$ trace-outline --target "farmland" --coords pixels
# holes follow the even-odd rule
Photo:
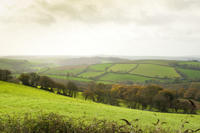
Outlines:
[[[68,80],[70,80],[82,82],[91,82],[92,80],[84,78],[76,77],[65,76],[55,75],[46,75],[53,78]]]
[[[81,82],[88,82],[92,81],[108,83],[108,84],[113,83],[117,83],[121,82],[126,83],[139,83],[141,84],[153,82],[158,83],[158,82],[163,83],[169,83],[176,82],[175,80],[178,78],[183,80],[186,82],[196,81],[200,80],[199,75],[200,72],[199,67],[200,62],[190,61],[186,61],[164,60],[140,60],[130,61],[124,60],[126,61],[119,63],[115,62],[96,64],[74,65],[60,65],[60,63],[56,64],[41,64],[42,62],[38,63],[24,60],[6,59],[1,58],[0,61],[0,68],[6,68],[12,71],[15,75],[24,72],[36,72],[42,75],[51,75],[51,77]],[[82,59],[77,59],[80,60]]]
[[[175,71],[173,67],[163,66],[151,64],[141,64],[137,67],[138,68],[134,70],[130,73],[135,74],[142,75],[150,77],[154,77],[163,78],[165,77],[172,78],[180,77],[180,75]]]
[[[128,72],[133,69],[138,65],[136,64],[114,64],[113,66],[108,69],[108,71],[117,72]]]
[[[187,115],[181,114],[163,113],[144,111],[124,108],[122,107],[118,107],[96,103],[90,101],[86,101],[78,99],[71,98],[58,95],[48,92],[34,88],[10,83],[2,82],[0,81],[0,115],[7,114],[11,114],[15,113],[15,115],[22,115],[26,113],[31,113],[36,114],[41,111],[46,112],[54,112],[66,116],[76,118],[84,117],[84,119],[88,122],[95,118],[98,119],[105,119],[110,121],[115,120],[113,121],[123,122],[119,119],[125,119],[129,120],[140,119],[139,124],[144,127],[148,127],[152,126],[152,123],[157,121],[157,119],[167,123],[164,127],[171,129],[179,129],[182,122],[180,121],[185,120],[189,121],[189,124],[185,124],[185,128],[190,128],[195,129],[199,128],[200,119],[200,115]]]
[[[94,78],[103,74],[105,72],[86,72],[81,74],[80,73],[79,77],[90,78]]]
[[[92,65],[88,68],[91,70],[96,71],[104,71],[112,65],[113,64],[98,64],[94,65]]]
[[[189,64],[190,62],[188,61],[182,61],[158,60],[139,60],[135,61],[130,61],[126,63],[112,63],[96,64],[92,65],[70,66],[63,66],[59,67],[51,68],[49,70],[41,74],[63,76],[69,74],[69,75],[75,77],[72,80],[76,78],[87,79],[84,81],[94,81],[95,77],[95,81],[99,82],[112,83],[121,82],[132,83],[130,82],[137,83],[145,83],[148,81],[152,82],[150,81],[163,82],[161,83],[168,82],[172,82],[177,78],[184,79],[190,81],[195,79],[197,80],[199,76],[198,77],[200,71],[195,69],[187,69],[187,70],[182,68],[182,65],[175,65],[178,64]],[[198,64],[198,62],[191,62],[192,65],[193,64]]]
[[[121,82],[119,81],[123,82],[124,81],[137,83],[138,82],[144,82],[148,80],[151,80],[151,78],[150,78],[139,76],[128,74],[121,74],[111,73],[107,73],[107,74],[100,78],[100,80],[109,81]]]
[[[179,68],[178,71],[180,71],[187,79],[196,80],[194,79],[199,80],[200,78],[200,71],[196,70],[186,69]]]

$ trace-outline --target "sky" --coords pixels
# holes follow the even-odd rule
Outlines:
[[[200,0],[0,0],[0,55],[79,55],[87,56],[96,55],[144,56],[200,56]]]

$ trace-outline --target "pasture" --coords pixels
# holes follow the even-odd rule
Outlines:
[[[89,70],[98,71],[104,71],[112,65],[113,64],[97,64],[89,66]]]
[[[109,72],[121,72],[126,73],[133,69],[138,65],[136,64],[115,64],[109,68],[108,71]]]
[[[60,79],[69,80],[83,82],[91,82],[92,80],[84,78],[76,77],[67,76],[53,75],[47,75],[48,77]]]
[[[126,119],[130,121],[137,119],[139,119],[139,124],[143,127],[151,127],[153,122],[154,123],[159,119],[163,122],[168,123],[163,128],[170,129],[179,129],[182,123],[187,120],[189,123],[185,125],[185,129],[186,128],[196,129],[200,127],[200,115],[191,115],[181,114],[163,113],[146,111],[130,109],[122,107],[118,107],[96,103],[90,101],[86,101],[78,99],[71,98],[58,95],[45,91],[30,87],[10,83],[2,82],[0,80],[0,113],[1,115],[5,114],[18,116],[22,116],[26,113],[38,114],[38,112],[53,112],[58,114],[75,118],[84,118],[84,120],[90,122],[93,118],[100,119],[105,119],[111,121],[116,121],[120,123],[124,123],[119,119]]]
[[[103,74],[105,73],[103,72],[93,72],[87,71],[89,72],[85,72],[79,75],[79,77],[88,78],[94,78]]]
[[[187,79],[195,80],[199,80],[200,78],[200,71],[196,70],[186,69],[178,68],[180,69],[176,69],[183,74],[185,76],[186,76]]]
[[[151,80],[151,78],[144,77],[135,75],[127,74],[123,74],[111,73],[107,73],[107,74],[99,78],[99,80],[110,81],[118,82],[122,82],[127,81],[135,83],[139,82],[141,82],[139,83],[144,82],[148,80]]]
[[[163,78],[167,77],[168,78],[175,78],[180,77],[180,76],[173,67],[164,66],[151,64],[139,64],[139,66],[137,67],[138,68],[129,73],[134,74],[136,74],[150,77]]]

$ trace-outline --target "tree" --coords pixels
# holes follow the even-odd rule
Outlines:
[[[29,80],[30,84],[29,82],[30,86],[35,87],[37,87],[39,83],[40,77],[37,73],[29,73],[29,77],[30,79]]]
[[[12,79],[11,73],[12,75],[11,71],[7,70],[1,70],[0,68],[0,80],[5,81],[9,81],[11,79]]]
[[[154,104],[154,108],[155,107],[161,111],[163,112],[167,112],[170,107],[172,107],[172,102],[173,104],[174,96],[173,94],[170,90],[164,89],[160,91],[159,92],[157,95],[156,94],[153,100]]]
[[[69,81],[67,84],[66,89],[68,89],[68,94],[67,95],[71,97],[76,97],[78,89],[78,88],[73,82]]]
[[[53,89],[55,86],[55,82],[50,78],[46,76],[41,76],[39,82],[40,87],[41,85],[41,89],[42,89],[53,92],[54,90]]]
[[[30,75],[24,73],[20,75],[19,79],[24,85],[28,85],[29,87],[30,83],[29,81],[30,79]]]
[[[136,108],[138,101],[139,103],[138,98],[137,92],[138,94],[138,92],[141,88],[141,86],[130,86],[128,87],[127,87],[125,92],[123,94],[125,100],[128,106],[128,107],[132,108]]]
[[[66,86],[60,83],[54,83],[54,85],[56,89],[57,94],[63,95],[64,93],[65,88],[66,90]]]
[[[20,75],[19,80],[25,85],[32,86],[33,87],[37,87],[39,83],[40,77],[37,73],[24,73]]]
[[[94,92],[96,84],[93,82],[92,82],[88,85],[87,89],[84,90],[82,94],[85,98],[85,100],[90,99],[94,101],[95,101],[95,90]]]
[[[149,85],[145,87],[144,87],[139,90],[137,94],[139,98],[139,101],[142,105],[143,109],[147,107],[149,104],[151,108],[153,105],[153,99],[156,94],[161,90],[163,89],[162,87],[155,85]]]
[[[190,88],[186,90],[184,94],[184,98],[189,99],[195,99],[195,96],[198,91],[198,89],[194,88]]]

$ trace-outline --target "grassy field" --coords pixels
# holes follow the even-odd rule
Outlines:
[[[0,80],[0,114],[7,114],[22,115],[28,112],[29,113],[37,114],[39,112],[52,112],[67,116],[76,118],[83,117],[88,122],[94,118],[100,119],[104,119],[112,121],[113,120],[120,122],[120,119],[125,119],[129,120],[140,119],[139,123],[144,127],[149,126],[158,119],[167,122],[166,128],[176,129],[180,128],[181,120],[186,120],[190,122],[186,126],[186,128],[191,128],[196,129],[200,127],[200,115],[190,115],[180,114],[164,113],[160,113],[145,111],[129,109],[121,107],[116,107],[102,104],[98,103],[94,103],[90,101],[86,101],[78,99],[71,98],[58,95],[38,89],[10,83],[2,82]]]
[[[137,64],[116,64],[114,65],[108,69],[109,73],[110,71],[115,72],[128,72],[132,69],[136,67]]]
[[[50,74],[61,75],[74,74],[75,75],[83,71],[85,69],[78,69],[64,70],[51,69],[47,71],[46,74]]]
[[[105,71],[106,69],[112,65],[113,64],[94,64],[96,65],[92,65],[88,68],[91,70],[98,71]]]
[[[68,80],[76,81],[85,82],[91,82],[92,80],[84,78],[76,77],[72,77],[68,76],[70,77],[65,76],[55,75],[47,75],[48,77],[61,79]]]
[[[200,71],[196,70],[186,69],[178,68],[180,69],[176,69],[186,76],[186,78],[194,80],[196,80],[200,79]]]
[[[180,77],[180,76],[175,70],[173,67],[163,66],[151,64],[141,64],[137,67],[138,68],[134,70],[130,73],[135,74],[142,75],[150,77],[154,77],[165,78],[163,77],[173,78]]]
[[[79,77],[90,78],[94,78],[103,74],[105,72],[86,72],[81,74],[80,73]]]
[[[145,82],[147,80],[151,80],[151,78],[147,78],[145,77],[139,76],[128,74],[123,74],[111,73],[107,73],[107,74],[99,78],[101,79],[98,80],[113,81],[118,82],[123,81],[121,82],[126,81],[130,81],[135,83],[140,82]]]
[[[183,61],[178,63],[180,65],[185,65],[196,66],[200,67],[200,62],[187,61]]]

